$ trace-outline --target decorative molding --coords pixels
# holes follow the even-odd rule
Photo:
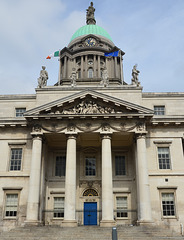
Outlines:
[[[160,190],[161,189],[177,189],[179,187],[175,186],[159,186],[156,188]]]
[[[26,142],[20,142],[16,141],[18,142],[8,142],[8,145],[26,145]]]
[[[171,144],[172,142],[172,140],[156,140],[152,142],[155,144]]]
[[[6,190],[16,190],[20,191],[24,188],[22,187],[3,187],[1,188],[5,191]]]

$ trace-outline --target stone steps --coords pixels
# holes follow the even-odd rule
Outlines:
[[[112,240],[112,228],[102,228],[98,226],[82,226],[75,228],[66,228],[55,226],[29,227],[28,226],[21,228],[17,228],[7,232],[0,232],[0,240],[59,240]],[[164,240],[168,239],[173,240],[184,240],[184,238],[178,234],[174,232],[156,227],[128,226],[118,226],[117,228],[118,236],[118,240]]]

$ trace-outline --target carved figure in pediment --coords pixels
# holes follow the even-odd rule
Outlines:
[[[136,85],[137,87],[140,86],[140,82],[138,80],[138,76],[140,72],[141,71],[137,70],[137,65],[136,63],[133,67],[132,72],[132,85]]]
[[[102,85],[105,87],[107,87],[109,84],[109,79],[107,78],[109,78],[108,74],[107,69],[105,66],[104,69],[102,71],[102,79],[100,83]]]
[[[109,107],[105,107],[101,106],[95,102],[91,100],[87,100],[80,102],[80,103],[73,107],[68,109],[64,109],[61,113],[62,114],[106,114],[115,113],[115,110],[113,108]]]
[[[76,86],[76,82],[77,76],[76,69],[74,68],[73,67],[72,72],[70,77],[71,81],[71,86],[74,87]]]
[[[48,73],[45,69],[47,68],[44,66],[42,66],[42,70],[40,72],[40,77],[38,79],[38,87],[41,88],[47,85],[48,75]]]

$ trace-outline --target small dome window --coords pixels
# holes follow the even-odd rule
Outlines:
[[[93,70],[94,69],[90,68],[88,70],[88,78],[93,78]]]

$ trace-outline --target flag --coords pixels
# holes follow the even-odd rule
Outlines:
[[[59,51],[57,51],[49,55],[47,55],[49,56],[45,58],[47,59],[51,59],[53,57],[59,57]]]
[[[120,50],[114,52],[108,53],[104,53],[104,56],[107,57],[118,57],[119,51]]]

